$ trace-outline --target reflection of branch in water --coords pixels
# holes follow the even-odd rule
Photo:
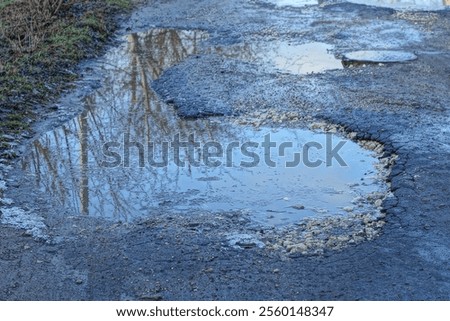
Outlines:
[[[33,145],[33,150],[30,155],[31,161],[27,162],[26,160],[22,161],[22,169],[24,172],[27,168],[29,166],[33,168],[36,181],[39,186],[41,183],[41,170],[40,155],[37,150],[36,144],[36,141]]]
[[[88,111],[86,109],[79,117],[79,123],[80,129],[79,133],[80,151],[81,156],[80,159],[80,193],[81,213],[87,215],[89,214],[89,175],[88,152],[89,154],[88,145],[88,128],[87,115]]]
[[[61,203],[64,204],[65,202],[65,190],[63,181],[64,175],[59,175],[54,165],[50,156],[51,153],[49,149],[43,147],[40,141],[35,141],[34,144],[36,152],[36,157],[38,160],[41,155],[45,163],[46,163],[48,171],[50,172],[50,186],[46,187],[53,191],[52,194],[58,195],[59,193]],[[39,176],[48,176],[48,172],[41,175],[41,171],[45,168],[40,167],[38,171],[39,172]]]
[[[101,213],[108,212],[107,206],[103,200],[108,198],[103,196],[103,191],[106,191],[112,197],[114,204],[112,216],[116,218],[124,219],[126,222],[130,210],[132,206],[126,202],[122,202],[122,199],[119,195],[120,189],[114,188],[113,179],[107,174],[104,178],[108,184],[98,179],[93,179],[88,190],[83,184],[83,178],[80,186],[81,194],[80,198],[84,213],[89,210],[89,206],[93,208],[94,212]],[[105,125],[100,125],[101,119],[94,111],[94,96],[89,96],[90,99],[86,99],[85,113],[80,116],[80,123],[84,118],[86,121],[88,130],[92,133],[94,129],[100,139],[96,139],[87,141],[88,145],[88,152],[92,154],[91,166],[95,165],[100,169],[102,161],[99,152],[101,149],[102,142],[106,141],[105,135],[101,130],[107,128]],[[89,200],[93,198],[89,194],[95,195],[97,202],[89,202]],[[81,158],[83,158],[83,151],[81,151]],[[90,169],[86,166],[86,172]],[[85,201],[83,203],[83,196]]]
[[[65,125],[62,129],[63,133],[65,145],[65,148],[62,148],[62,151],[67,151],[67,157],[63,154],[58,153],[58,158],[63,165],[65,159],[67,159],[68,165],[66,167],[66,171],[70,172],[66,174],[66,177],[69,176],[72,182],[72,186],[74,191],[78,190],[78,182],[79,184],[78,176],[75,171],[76,165],[73,164],[72,159],[73,159],[72,154],[72,148],[69,140],[70,136],[68,135],[72,133]],[[77,209],[79,209],[78,204],[79,204],[78,199],[72,192],[72,197],[74,198],[73,202],[77,205]],[[75,126],[76,128],[76,124],[74,121]],[[56,136],[55,139],[56,141]]]
[[[216,46],[218,47],[208,49],[207,53],[215,53],[226,58],[237,59],[250,62],[254,62],[258,59],[257,54],[259,48],[255,44],[251,45],[250,43],[245,43],[243,44],[235,45],[230,47],[226,47]]]
[[[186,57],[190,53],[196,52],[196,46],[186,46],[186,37],[183,38],[185,31],[155,29],[140,37],[136,34],[133,34],[128,37],[129,47],[129,53],[131,56],[131,64],[133,69],[137,67],[140,71],[142,89],[147,121],[143,122],[145,137],[151,138],[151,133],[150,128],[152,124],[160,127],[153,131],[153,133],[161,132],[166,135],[173,132],[173,127],[177,127],[177,118],[172,111],[161,111],[162,104],[148,84],[147,73],[153,79],[159,76],[163,69],[180,61]],[[146,48],[142,48],[139,40],[141,37]],[[198,38],[197,32],[192,32],[194,40]],[[130,82],[137,83],[137,80],[133,78]],[[135,131],[137,124],[133,124]],[[133,75],[137,76],[137,72]]]
[[[150,87],[151,80],[162,73],[164,69],[177,63],[197,50],[197,40],[204,38],[204,33],[198,32],[156,29],[148,33],[129,35],[127,55],[121,59],[128,59],[128,68],[109,69],[103,87],[85,100],[86,110],[78,118],[68,123],[61,129],[49,134],[38,142],[46,147],[37,148],[30,167],[34,166],[39,179],[52,182],[52,194],[60,194],[64,203],[66,191],[73,197],[73,207],[79,207],[82,214],[102,214],[126,220],[136,212],[157,202],[160,195],[189,188],[189,178],[194,179],[191,168],[168,167],[164,168],[124,169],[104,169],[101,164],[106,159],[102,152],[103,143],[110,141],[119,141],[124,133],[130,133],[130,137],[144,144],[148,142],[170,142],[177,132],[186,137],[193,132],[199,142],[217,139],[228,133],[230,139],[234,130],[206,120],[188,121],[179,118],[174,110],[159,100],[157,95]],[[39,160],[43,152],[47,154],[46,166]],[[54,167],[50,155],[58,162],[58,168]],[[118,65],[124,66],[124,62],[119,60]]]
[[[144,96],[144,101],[145,109],[147,113],[151,110],[150,104],[149,85],[147,77],[147,74],[144,69],[142,63],[140,54],[138,37],[136,33],[134,33],[129,36],[129,41],[131,45],[131,49],[132,59],[136,61],[136,68],[138,64],[140,66],[141,66],[140,70],[141,82],[142,89]]]

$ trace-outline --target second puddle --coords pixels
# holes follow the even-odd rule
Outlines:
[[[347,2],[350,2],[373,6],[383,7],[387,7],[400,10],[440,10],[444,9],[450,5],[450,0],[351,0]],[[303,7],[309,5],[315,5],[319,4],[319,0],[265,0],[265,1],[276,5],[281,7],[285,6],[298,7]]]
[[[244,61],[262,64],[270,71],[284,72],[294,74],[304,74],[319,73],[330,70],[335,70],[343,68],[341,61],[335,58],[331,51],[334,46],[324,43],[314,42],[303,44],[295,44],[285,41],[261,42],[239,45],[228,47],[215,47],[212,51],[228,58],[240,59]]]

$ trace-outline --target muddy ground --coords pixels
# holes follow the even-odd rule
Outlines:
[[[280,114],[294,111],[306,124],[320,121],[342,126],[347,133],[356,132],[355,139],[374,140],[383,144],[385,155],[397,154],[398,158],[388,178],[394,198],[386,199],[382,205],[386,223],[376,238],[338,250],[329,250],[320,255],[287,255],[281,250],[255,246],[234,247],[227,239],[225,231],[242,228],[244,219],[235,213],[215,215],[200,212],[178,217],[157,212],[147,220],[127,224],[73,215],[70,210],[57,207],[48,195],[44,195],[24,179],[19,167],[2,167],[7,179],[4,195],[15,203],[3,204],[2,213],[13,208],[27,212],[29,219],[24,229],[15,228],[2,216],[0,252],[0,299],[5,300],[391,300],[450,300],[450,203],[448,186],[450,139],[450,11],[402,13],[393,10],[345,3],[330,3],[304,8],[278,7],[259,1],[195,1],[169,0],[144,3],[122,26],[118,36],[157,27],[206,30],[210,35],[201,52],[167,71],[152,85],[159,95],[174,104],[182,116],[201,117],[208,115],[249,115],[258,110],[274,109]],[[317,41],[335,45],[334,54],[339,58],[345,51],[368,49],[400,49],[416,53],[418,60],[405,63],[361,66],[311,75],[277,74],[239,60],[228,59],[208,51],[208,46],[230,46],[262,40],[281,39],[303,43]],[[88,61],[82,66],[84,77],[76,91],[61,99],[66,108],[48,112],[34,128],[39,134],[70,118],[79,108],[71,98],[81,96],[96,86],[95,61]],[[20,149],[26,155],[27,144]],[[256,231],[238,230],[244,234]]]

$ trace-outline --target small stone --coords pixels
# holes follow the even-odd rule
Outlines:
[[[229,245],[235,247],[235,248],[246,249],[257,247],[260,248],[264,248],[265,244],[256,237],[254,235],[244,234],[232,234],[227,237]]]
[[[354,208],[352,207],[347,206],[349,207],[344,207],[343,210],[347,212],[353,212],[354,210]]]
[[[368,216],[363,217],[363,223],[367,225],[368,224],[372,223],[373,222],[373,218],[367,215]]]
[[[278,273],[281,271],[277,268],[273,270],[273,273]]]
[[[348,242],[350,238],[348,237],[350,236],[339,236],[337,239],[339,242],[344,243]]]
[[[382,212],[381,212],[377,214],[376,218],[379,219],[384,219],[386,216],[386,214]],[[384,222],[383,223],[384,225]]]
[[[367,236],[372,237],[376,235],[376,231],[372,228],[366,228],[365,231]]]
[[[302,253],[307,251],[308,250],[308,246],[306,244],[302,243],[299,243],[294,245],[289,248],[288,249],[289,252],[293,252],[293,253],[297,252],[301,252]]]
[[[291,241],[286,241],[288,240],[282,242],[283,247],[284,246],[287,247],[291,247],[294,243]]]
[[[78,279],[74,282],[78,285],[80,285],[84,282],[83,281],[82,279]]]
[[[303,205],[297,204],[299,205],[295,205],[291,207],[298,210],[304,210],[305,208],[305,206]]]
[[[359,197],[354,197],[356,198],[352,199],[352,203],[355,204],[356,204],[360,203],[364,201],[364,197],[363,199],[361,196],[357,196]],[[359,185],[358,183],[357,185]],[[351,185],[350,187],[352,187]]]
[[[374,204],[376,207],[381,207],[383,202],[381,199],[379,199],[375,201]]]

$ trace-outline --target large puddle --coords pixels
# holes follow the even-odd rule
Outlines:
[[[247,213],[256,221],[279,225],[295,222],[305,217],[320,217],[337,214],[366,213],[372,208],[362,200],[370,193],[383,190],[373,165],[377,160],[372,153],[351,142],[335,135],[290,128],[256,128],[240,125],[230,119],[214,118],[192,120],[179,118],[173,108],[161,102],[151,88],[151,82],[160,76],[163,70],[196,53],[198,43],[208,36],[203,32],[159,29],[144,33],[128,35],[126,43],[110,53],[105,60],[105,76],[103,86],[84,99],[85,112],[53,131],[47,133],[33,143],[31,152],[23,159],[23,169],[29,173],[40,189],[57,200],[59,204],[81,214],[127,221],[167,212],[188,213],[203,211],[241,211]]]

